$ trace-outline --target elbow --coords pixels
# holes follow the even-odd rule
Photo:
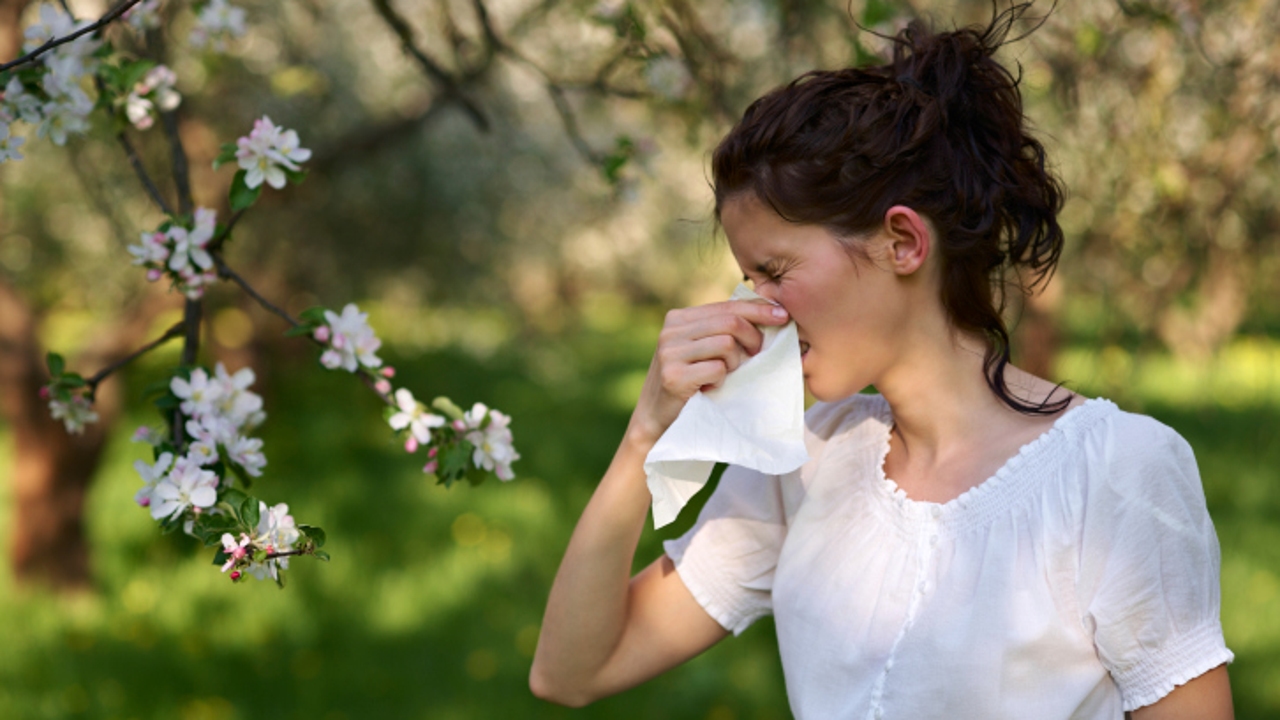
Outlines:
[[[530,672],[529,683],[530,690],[535,697],[548,702],[575,709],[584,707],[597,699],[586,693],[556,682],[545,673],[536,662]]]

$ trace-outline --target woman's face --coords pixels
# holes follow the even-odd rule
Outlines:
[[[856,259],[826,227],[789,223],[750,193],[726,200],[721,209],[721,221],[738,264],[758,294],[783,306],[797,324],[806,386],[818,400],[830,401],[849,396],[874,383],[898,354],[907,305],[898,275],[875,260],[887,245],[879,236],[856,241],[869,257]]]

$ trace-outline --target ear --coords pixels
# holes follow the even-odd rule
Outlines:
[[[900,275],[910,275],[922,267],[932,250],[933,232],[929,223],[913,209],[902,205],[895,205],[886,212],[884,220],[884,232],[889,241],[889,253],[887,258],[894,272]]]

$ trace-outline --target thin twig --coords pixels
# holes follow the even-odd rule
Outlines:
[[[215,236],[206,247],[206,250],[211,253],[218,252],[229,237],[232,230],[244,214],[246,210],[242,209],[235,212],[230,218],[222,231]]]
[[[60,38],[52,38],[32,51],[14,60],[0,66],[0,72],[16,67],[33,62],[46,52],[64,44],[71,42],[84,35],[95,32],[116,19],[132,6],[142,1],[140,0],[123,0],[110,10],[97,21],[71,34]]]
[[[89,389],[89,400],[93,400],[98,385],[112,373],[141,356],[155,349],[166,342],[183,334],[185,327],[184,322],[180,321],[169,328],[163,335],[127,356],[103,368],[85,381]]]
[[[378,13],[401,41],[404,51],[417,61],[427,75],[440,86],[444,94],[459,103],[475,125],[483,132],[489,132],[490,123],[486,115],[473,100],[464,94],[456,79],[439,64],[417,46],[413,30],[406,20],[391,7],[390,0],[370,0]]]
[[[219,276],[234,282],[264,308],[283,319],[292,327],[299,327],[303,324],[285,311],[266,299],[258,292],[242,277],[228,266],[218,253],[210,252],[217,268]],[[387,404],[395,405],[389,395],[383,393],[377,389],[377,380],[362,367],[356,374],[364,384],[372,390]],[[309,340],[321,347],[329,347],[326,343],[319,341],[312,335],[306,335]]]
[[[159,189],[150,177],[141,161],[134,147],[124,131],[120,131],[117,137],[133,169],[150,197],[165,215],[173,215],[172,210],[164,199]]]
[[[228,266],[219,254],[210,252],[210,254],[217,268],[220,277],[231,280],[238,285],[257,302],[263,307],[283,319],[292,327],[299,327],[301,323],[284,310],[271,303],[253,288],[247,281]]]

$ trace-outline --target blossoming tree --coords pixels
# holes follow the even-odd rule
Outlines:
[[[295,522],[286,503],[269,504],[257,496],[252,484],[268,466],[262,440],[251,434],[266,418],[262,398],[250,389],[256,378],[249,367],[230,373],[220,362],[211,370],[197,364],[205,290],[215,282],[230,281],[290,326],[287,335],[307,338],[320,349],[320,365],[358,377],[387,406],[386,419],[411,453],[425,449],[428,459],[422,470],[447,486],[464,479],[476,485],[489,476],[511,481],[516,459],[509,417],[478,402],[466,413],[445,396],[426,406],[406,387],[392,388],[396,372],[376,355],[382,342],[355,303],[337,313],[317,306],[295,318],[265,298],[224,261],[222,253],[236,223],[258,200],[266,185],[278,191],[303,180],[311,151],[302,146],[298,133],[261,116],[246,135],[224,146],[213,166],[235,165],[228,196],[231,217],[219,224],[216,209],[195,206],[186,177],[186,159],[179,136],[171,132],[179,208],[170,207],[137,157],[124,126],[146,132],[158,117],[169,121],[181,102],[174,72],[165,65],[117,51],[102,35],[112,23],[125,24],[142,33],[161,24],[161,0],[122,0],[96,21],[76,21],[65,6],[40,5],[38,21],[25,30],[24,55],[0,67],[0,162],[20,161],[26,137],[13,132],[16,126],[34,127],[36,136],[64,146],[69,135],[87,132],[92,112],[107,114],[145,190],[166,218],[156,229],[144,231],[128,251],[149,282],[165,281],[185,298],[183,319],[150,343],[88,377],[68,370],[61,354],[48,354],[49,382],[39,391],[53,417],[74,435],[99,419],[93,405],[99,384],[122,366],[176,338],[184,339],[180,364],[149,393],[160,416],[159,428],[140,426],[133,439],[151,447],[151,462],[139,459],[134,466],[143,483],[134,498],[166,532],[179,530],[216,549],[214,561],[234,581],[249,575],[282,583],[291,557],[306,556],[327,559],[323,529]],[[195,3],[196,23],[188,41],[218,52],[244,31],[244,11],[221,0]]]

